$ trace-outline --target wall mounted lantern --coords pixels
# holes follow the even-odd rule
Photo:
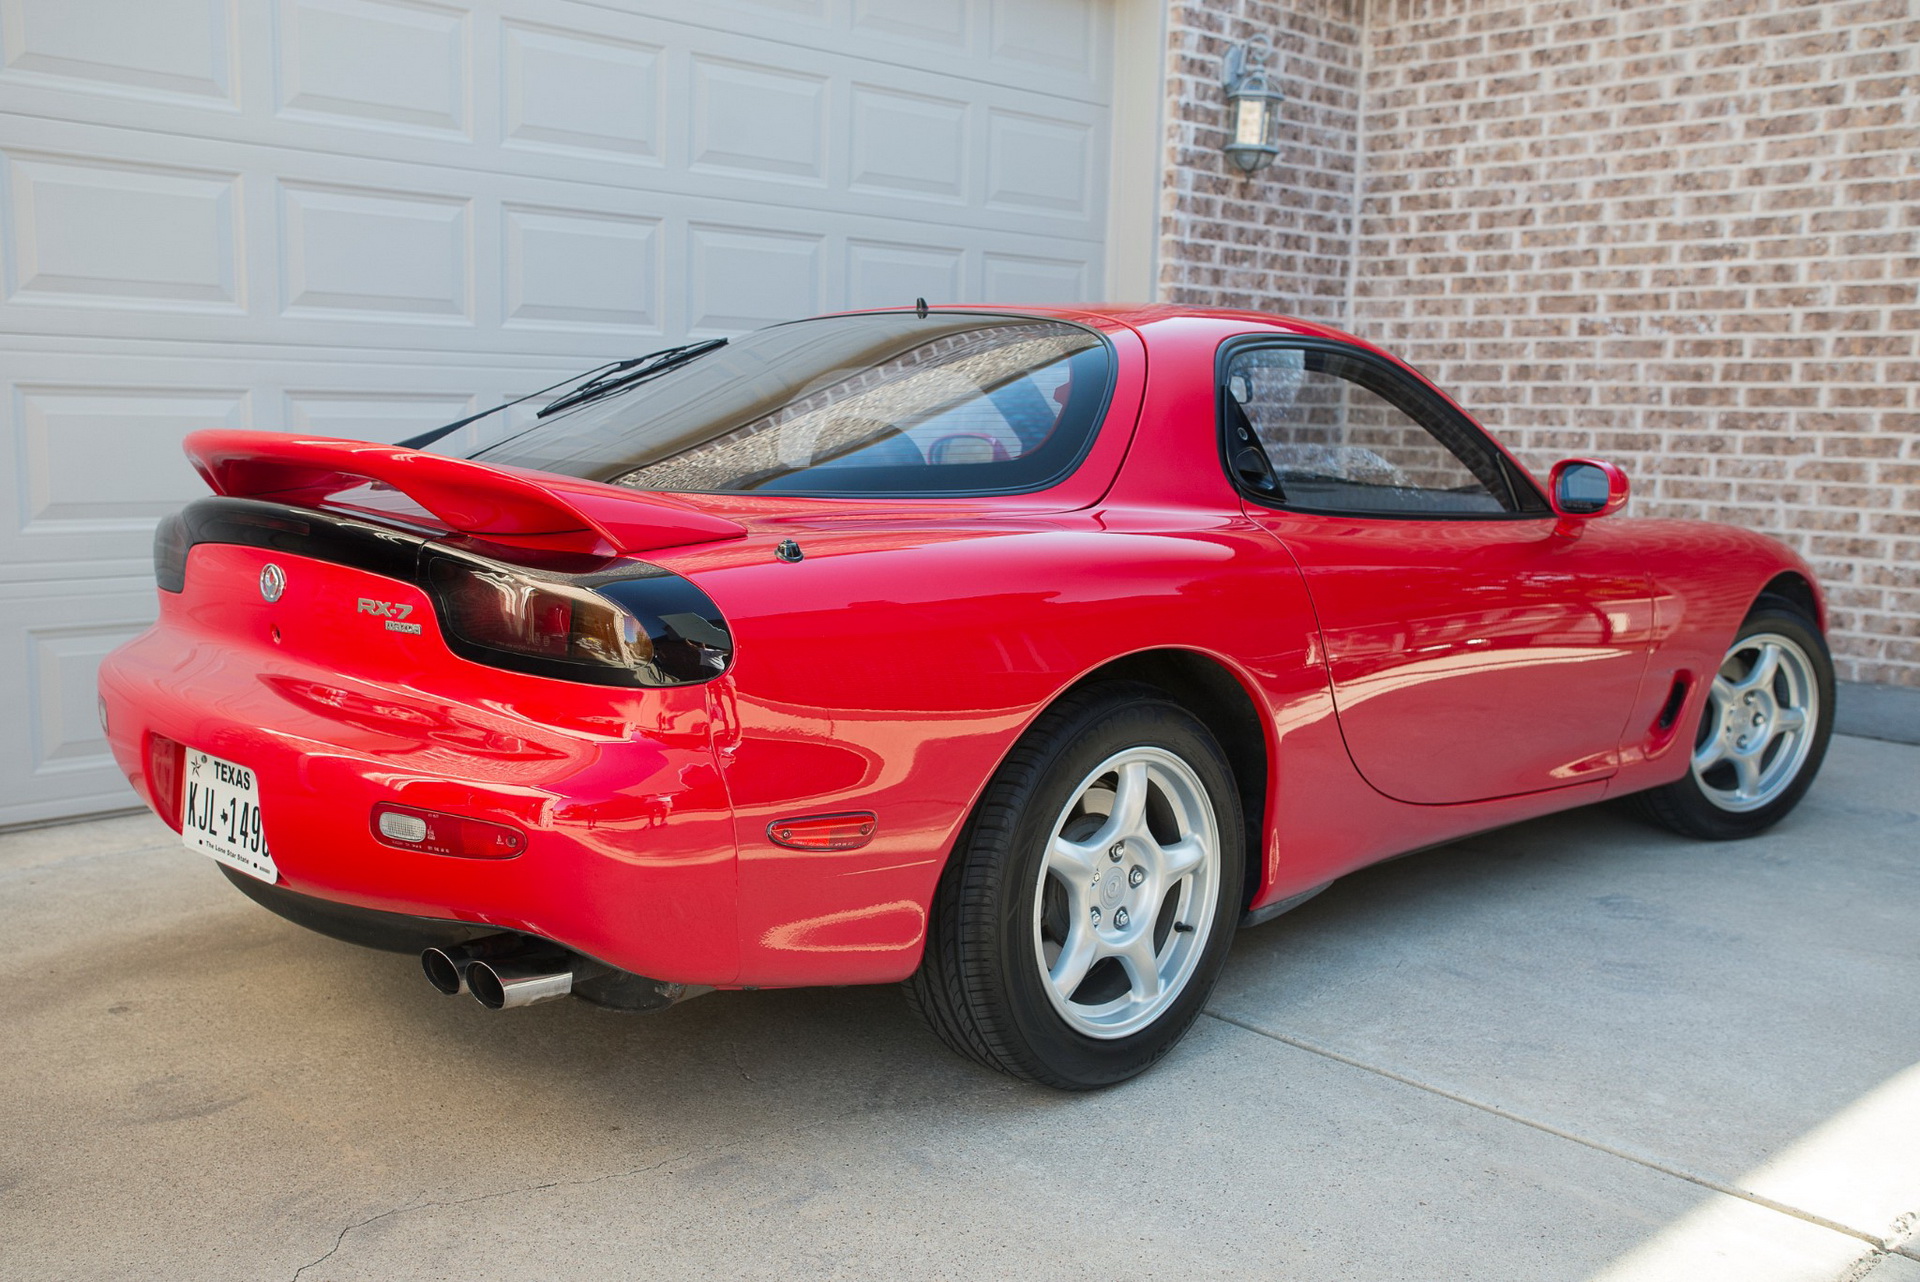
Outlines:
[[[1228,140],[1224,149],[1232,164],[1247,176],[1271,164],[1279,150],[1277,140],[1280,104],[1285,95],[1271,83],[1268,68],[1274,49],[1264,34],[1230,48],[1223,61],[1223,84],[1228,106]]]

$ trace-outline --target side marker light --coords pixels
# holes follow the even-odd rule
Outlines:
[[[850,812],[778,820],[768,826],[768,837],[775,844],[792,849],[821,851],[839,851],[861,848],[871,841],[877,826],[877,816],[871,812]]]

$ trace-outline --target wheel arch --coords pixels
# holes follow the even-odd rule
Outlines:
[[[1190,650],[1167,648],[1139,652],[1111,660],[1088,672],[1057,694],[1048,706],[1091,685],[1117,681],[1138,682],[1162,690],[1201,720],[1218,740],[1227,757],[1242,807],[1246,845],[1242,910],[1250,906],[1262,887],[1266,871],[1265,846],[1266,805],[1272,757],[1267,722],[1247,685],[1230,668],[1210,656]]]
[[[1810,578],[1794,570],[1787,570],[1777,574],[1764,585],[1756,597],[1754,604],[1769,596],[1782,598],[1805,610],[1823,635],[1828,627],[1822,595]]]

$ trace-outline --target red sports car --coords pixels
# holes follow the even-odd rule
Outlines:
[[[194,434],[186,448],[214,492],[163,523],[155,539],[160,621],[103,665],[103,712],[117,759],[153,809],[264,906],[322,932],[376,946],[421,950],[430,980],[497,1009],[570,993],[610,1006],[654,1010],[708,989],[899,982],[941,1039],[989,1066],[1061,1088],[1095,1088],[1141,1071],[1195,1019],[1239,926],[1275,916],[1356,867],[1516,820],[1629,794],[1645,815],[1698,838],[1748,836],[1787,814],[1815,776],[1830,732],[1833,689],[1819,590],[1806,564],[1776,542],[1723,525],[1619,519],[1628,481],[1602,461],[1563,461],[1544,486],[1418,372],[1358,339],[1295,319],[1183,308],[936,308],[922,306],[803,320],[602,367],[466,458],[426,448],[226,430]]]

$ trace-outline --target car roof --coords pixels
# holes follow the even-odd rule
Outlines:
[[[1324,337],[1371,348],[1371,344],[1351,334],[1311,320],[1254,310],[1153,303],[1087,303],[1054,305],[971,303],[928,305],[929,312],[1023,315],[1084,322],[1103,321],[1142,330],[1171,321],[1197,319],[1238,322],[1311,337]],[[834,315],[910,311],[913,307],[852,309]]]

